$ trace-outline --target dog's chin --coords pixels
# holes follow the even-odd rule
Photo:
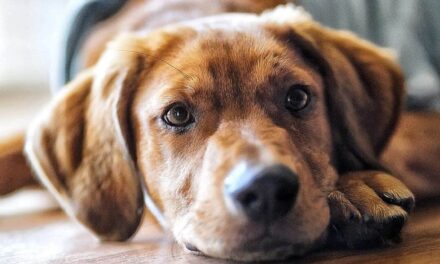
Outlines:
[[[212,250],[212,248],[201,249],[197,248],[191,244],[185,244],[186,251],[194,255],[218,258],[237,261],[243,261],[247,262],[256,261],[279,261],[302,256],[314,249],[322,245],[326,234],[322,234],[316,241],[308,243],[291,243],[288,241],[284,241],[272,236],[265,235],[248,241],[244,241],[239,244],[234,246],[233,248]]]
[[[292,244],[285,242],[272,238],[261,238],[261,241],[256,241],[250,242],[242,246],[242,248],[234,252],[234,254],[229,257],[229,259],[241,261],[265,261],[284,260],[290,258],[302,256],[313,248],[311,244]]]
[[[270,261],[283,260],[295,257],[299,257],[310,251],[314,247],[311,245],[306,245],[282,243],[278,241],[274,240],[266,239],[262,239],[266,242],[256,243],[252,242],[239,248],[235,249],[231,251],[225,252],[218,254],[222,251],[214,252],[206,252],[206,253],[194,248],[188,248],[186,245],[186,251],[194,255],[218,258],[237,261],[243,261],[247,262],[254,261]]]

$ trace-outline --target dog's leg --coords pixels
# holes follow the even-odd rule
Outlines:
[[[330,193],[329,199],[332,215],[329,238],[333,245],[347,246],[351,248],[361,248],[388,245],[399,239],[400,232],[414,203],[413,191],[418,199],[440,195],[440,114],[430,113],[407,113],[402,116],[399,126],[389,145],[382,155],[382,161],[392,169],[394,177],[383,172],[373,171],[366,171],[354,172],[340,177],[337,190]]]
[[[15,135],[4,139],[0,139],[0,195],[4,195],[27,185],[34,184],[35,182],[30,169],[23,154],[24,133],[19,133]]]
[[[328,199],[331,210],[331,224],[329,228],[329,236],[330,244],[352,248],[363,248],[384,246],[393,244],[400,240],[400,232],[408,216],[414,205],[414,197],[410,190],[398,179],[388,174],[378,171],[360,171],[346,174],[341,176],[338,183],[337,190],[330,193]]]
[[[382,159],[387,166],[390,167],[394,175],[403,181],[415,195],[418,199],[440,196],[440,114],[436,113],[404,113],[396,132],[384,153]]]

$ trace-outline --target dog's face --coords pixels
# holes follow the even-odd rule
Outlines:
[[[301,255],[324,240],[330,216],[326,196],[335,186],[339,172],[346,170],[374,166],[374,158],[383,146],[394,124],[401,97],[400,74],[393,64],[376,49],[349,36],[323,29],[310,21],[291,19],[275,23],[273,18],[280,12],[261,16],[237,15],[204,20],[178,25],[144,36],[125,36],[111,44],[95,68],[88,71],[67,87],[31,131],[28,147],[28,154],[40,177],[56,195],[65,209],[105,240],[122,240],[132,235],[139,224],[144,204],[141,185],[145,187],[148,200],[160,210],[178,242],[191,251],[222,258],[245,260],[278,259],[293,255]],[[298,10],[291,10],[293,16]]]
[[[183,40],[173,55],[160,57],[168,63],[160,62],[139,84],[132,108],[137,160],[153,200],[160,205],[171,225],[174,234],[178,241],[209,255],[241,258],[268,257],[294,251],[302,252],[322,235],[328,223],[329,211],[326,202],[326,192],[334,186],[336,174],[331,165],[332,145],[326,110],[323,80],[318,72],[305,62],[299,53],[262,32],[256,35],[243,32],[225,32],[212,30],[207,34],[193,37],[190,42]]]

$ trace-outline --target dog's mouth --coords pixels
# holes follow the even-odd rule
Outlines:
[[[271,236],[261,236],[256,239],[247,242],[242,245],[237,251],[247,252],[252,253],[260,252],[264,252],[285,249],[293,247],[289,242],[280,240],[275,238]],[[190,252],[194,254],[201,255],[205,255],[197,247],[190,243],[185,243],[184,245],[186,249]]]
[[[190,243],[185,243],[184,245],[187,250],[193,254],[200,255],[204,255],[199,249],[192,244]]]
[[[241,246],[240,251],[252,253],[273,251],[284,250],[285,250],[291,247],[293,245],[289,243],[289,242],[278,239],[270,235],[264,235],[266,236],[261,236],[255,240],[249,241]]]
[[[241,246],[238,251],[245,256],[249,256],[251,260],[257,259],[258,260],[281,260],[303,255],[311,249],[312,245],[308,243],[292,243],[292,242],[274,235],[267,233],[253,240],[248,241]],[[243,259],[246,260],[246,257]]]
[[[219,201],[220,199],[205,200],[201,199],[188,214],[179,219],[173,231],[178,242],[185,247],[187,252],[193,254],[239,261],[258,261],[283,260],[288,258],[301,256],[313,249],[319,244],[328,223],[328,213],[324,196],[316,195],[319,200],[310,202],[303,197],[309,197],[300,189],[298,176],[287,166],[280,164],[264,166],[253,170],[251,166],[242,168],[229,175],[225,181],[224,189],[218,195],[224,199],[223,211],[215,211],[207,213],[205,207],[214,205],[212,200]],[[306,211],[309,205],[313,212]],[[323,208],[322,213],[316,208]]]
[[[301,256],[308,252],[310,247],[308,247],[301,245],[291,244],[269,238],[263,238],[264,242],[261,241],[257,242],[252,242],[243,245],[240,249],[236,249],[233,253],[229,254],[225,254],[222,256],[213,256],[227,259],[241,261],[272,261],[283,260],[296,257]],[[190,253],[197,256],[203,256],[212,257],[212,256],[201,251],[196,247],[190,243],[186,243],[185,246],[186,250]]]
[[[265,233],[249,240],[243,241],[231,251],[227,252],[220,256],[214,256],[217,257],[241,261],[268,261],[283,260],[304,255],[313,248],[315,243],[293,243],[284,239],[282,239],[272,234],[265,232]],[[200,256],[211,256],[211,254],[204,252],[192,243],[185,243],[184,246],[189,253]]]

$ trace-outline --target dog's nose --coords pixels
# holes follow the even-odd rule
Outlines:
[[[296,198],[299,187],[298,178],[296,174],[287,167],[283,165],[272,165],[258,170],[246,169],[240,177],[231,183],[225,185],[225,189],[226,193],[237,208],[241,209],[251,221],[257,222],[270,223],[286,215],[290,210]]]

